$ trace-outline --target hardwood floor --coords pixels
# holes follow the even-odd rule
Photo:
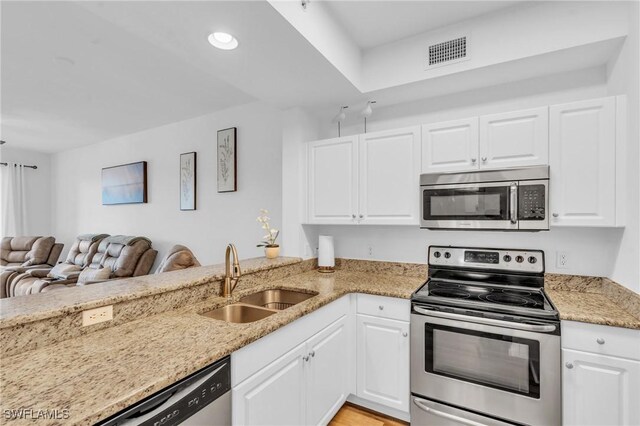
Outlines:
[[[329,426],[404,426],[409,425],[409,423],[387,416],[347,402],[343,406],[329,423]]]

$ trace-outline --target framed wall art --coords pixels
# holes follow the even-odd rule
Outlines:
[[[221,130],[217,132],[217,188],[218,192],[232,192],[237,191],[237,171],[236,144],[237,128],[233,127],[228,129]]]
[[[147,161],[138,162],[105,168],[102,169],[102,205],[108,205],[147,203]]]
[[[184,153],[180,155],[180,210],[185,211],[196,210],[196,182],[197,164],[196,166],[197,157],[196,152],[190,152],[188,153]]]

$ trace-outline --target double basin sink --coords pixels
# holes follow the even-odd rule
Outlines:
[[[233,323],[248,323],[260,320],[311,298],[318,294],[294,290],[278,289],[270,289],[248,295],[240,298],[238,303],[235,303],[201,314],[207,317]]]

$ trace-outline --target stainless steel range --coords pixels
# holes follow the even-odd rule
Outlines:
[[[411,336],[411,416],[413,425],[502,425],[506,424],[561,425],[560,323],[557,311],[544,292],[544,252],[537,250],[516,250],[430,246],[429,251],[429,268],[428,281],[412,295]]]

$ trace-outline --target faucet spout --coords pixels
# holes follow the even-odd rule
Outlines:
[[[231,297],[233,291],[237,285],[241,274],[236,245],[229,243],[226,249],[225,256],[225,276],[222,291],[222,296],[227,298]],[[233,261],[231,261],[231,257],[233,257]]]

